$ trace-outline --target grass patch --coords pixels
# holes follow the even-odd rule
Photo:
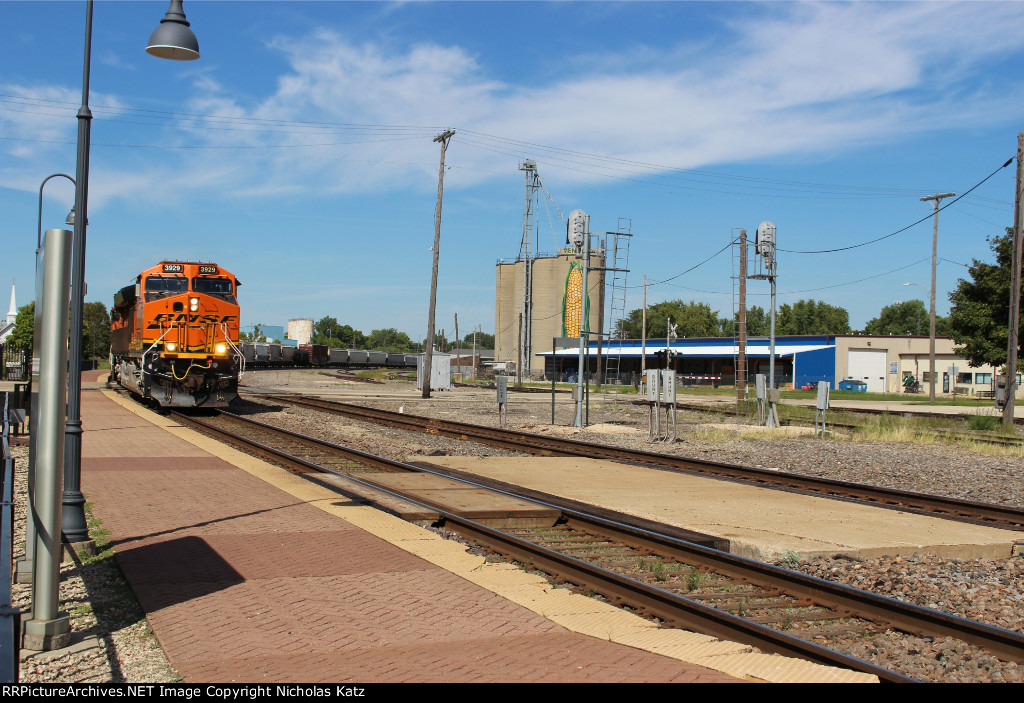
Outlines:
[[[988,431],[990,432],[998,430],[1001,424],[1001,419],[991,415],[973,415],[968,418],[968,423],[971,430],[980,431]]]

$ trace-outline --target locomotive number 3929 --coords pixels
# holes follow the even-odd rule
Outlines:
[[[183,268],[181,264],[163,264],[162,268],[163,272],[182,272]]]

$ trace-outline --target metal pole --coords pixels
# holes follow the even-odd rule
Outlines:
[[[82,428],[80,407],[83,311],[85,282],[85,267],[90,140],[92,114],[88,106],[93,8],[93,0],[87,0],[82,99],[82,104],[78,113],[78,143],[77,148],[74,251],[72,262],[71,326],[68,341],[69,370],[67,392],[67,416],[65,427],[63,518],[64,541],[90,554],[96,546],[90,540],[84,512],[85,499],[80,489],[81,479],[81,442]]]
[[[519,317],[518,335],[519,361],[517,365],[516,382],[517,387],[522,387],[523,357],[522,349],[523,339],[523,314],[520,312]]]
[[[68,616],[58,614],[59,569],[61,560],[61,494],[65,445],[62,435],[62,421],[64,417],[67,361],[69,271],[72,259],[72,231],[52,229],[46,232],[44,287],[43,300],[37,303],[44,309],[40,339],[39,424],[31,429],[34,434],[38,433],[36,470],[32,499],[33,520],[35,525],[35,558],[32,589],[32,618],[25,622],[23,648],[39,651],[64,648],[70,641],[70,622]]]
[[[641,383],[645,384],[646,380],[646,324],[647,304],[646,300],[647,292],[647,278],[645,274],[643,282],[643,301],[642,324],[642,342],[641,365]]]
[[[75,186],[75,180],[66,174],[59,173],[50,175],[41,182],[39,194],[37,233],[35,292],[34,300],[38,301],[35,308],[32,369],[29,378],[38,373],[38,365],[35,360],[38,356],[41,348],[39,335],[42,328],[42,312],[43,280],[42,257],[43,250],[41,225],[43,190],[46,183],[54,177],[65,177]],[[25,521],[25,555],[16,562],[15,583],[31,583],[35,548],[35,525],[29,513]],[[34,485],[35,467],[37,448],[37,433],[31,432],[29,438],[29,464],[27,477],[29,486]],[[30,403],[30,428],[38,425],[38,403],[34,401]],[[37,396],[37,389],[33,388],[33,396]],[[32,498],[30,490],[28,498],[30,502]]]
[[[930,343],[929,348],[930,370],[929,398],[930,402],[935,402],[935,385],[937,374],[935,355],[936,321],[935,303],[936,289],[937,243],[937,231],[939,204],[942,198],[954,197],[955,193],[938,193],[933,196],[922,197],[920,201],[934,201],[933,248],[932,257],[930,301]]]
[[[1022,227],[1024,187],[1024,132],[1018,134],[1017,167],[1013,245],[1013,254],[1010,299],[1010,309],[1008,329],[1008,348],[1006,401],[1003,410],[1003,423],[1012,426],[1014,418],[1018,353],[1019,345],[1021,268],[1022,264]]]
[[[767,426],[774,427],[778,425],[776,405],[774,400],[775,380],[775,343],[776,321],[776,284],[774,260],[774,251],[772,255],[770,280],[771,294],[770,344],[769,357],[769,378]]]
[[[434,142],[440,142],[441,146],[440,164],[438,182],[438,193],[435,217],[435,233],[433,251],[433,261],[428,328],[424,361],[424,378],[422,386],[422,398],[430,398],[430,384],[432,372],[432,356],[435,334],[434,326],[435,322],[437,284],[438,272],[439,246],[443,188],[444,166],[446,148],[450,139],[455,134],[454,130],[447,130],[433,139]]]
[[[41,251],[42,245],[42,237],[41,222],[42,212],[43,190],[46,183],[51,179],[55,177],[64,177],[77,187],[76,181],[71,176],[61,173],[50,175],[42,181],[39,191],[38,213],[37,226],[37,255]]]
[[[746,230],[741,228],[739,236],[740,251],[739,256],[739,294],[738,325],[738,352],[735,382],[737,400],[744,400],[746,396],[746,284],[747,257]]]
[[[585,423],[583,413],[584,393],[585,353],[588,342],[587,332],[589,327],[587,316],[588,282],[590,247],[589,216],[587,216],[583,246],[582,282],[580,307],[579,352],[578,376],[577,380],[578,394],[576,416],[574,426],[583,427]]]

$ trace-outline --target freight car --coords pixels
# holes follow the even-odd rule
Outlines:
[[[305,344],[297,347],[246,341],[239,344],[240,352],[245,361],[245,368],[283,368],[306,367],[380,367],[416,369],[418,354],[389,353],[380,351],[329,348],[323,345]]]
[[[111,379],[133,392],[164,407],[224,407],[236,399],[239,372],[243,362],[239,341],[239,307],[236,297],[239,282],[234,275],[216,264],[175,261],[163,261],[139,274],[134,282],[117,292],[111,314]]]

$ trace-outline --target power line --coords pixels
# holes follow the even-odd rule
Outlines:
[[[648,283],[646,287],[650,287],[667,283],[689,273],[712,260],[732,246],[733,242],[730,242],[706,259],[684,271],[669,278],[652,283]],[[645,287],[642,285],[638,285],[634,286],[626,286],[626,288],[634,289]]]
[[[797,250],[791,250],[779,248],[778,251],[789,253],[806,254],[813,254],[832,253],[854,249],[893,237],[931,218],[936,214],[949,207],[980,186],[1001,170],[1011,164],[1017,157],[1012,157],[964,193],[950,201],[950,202],[918,220],[896,231],[878,238],[857,244],[844,247],[822,250],[811,250],[807,251]]]

